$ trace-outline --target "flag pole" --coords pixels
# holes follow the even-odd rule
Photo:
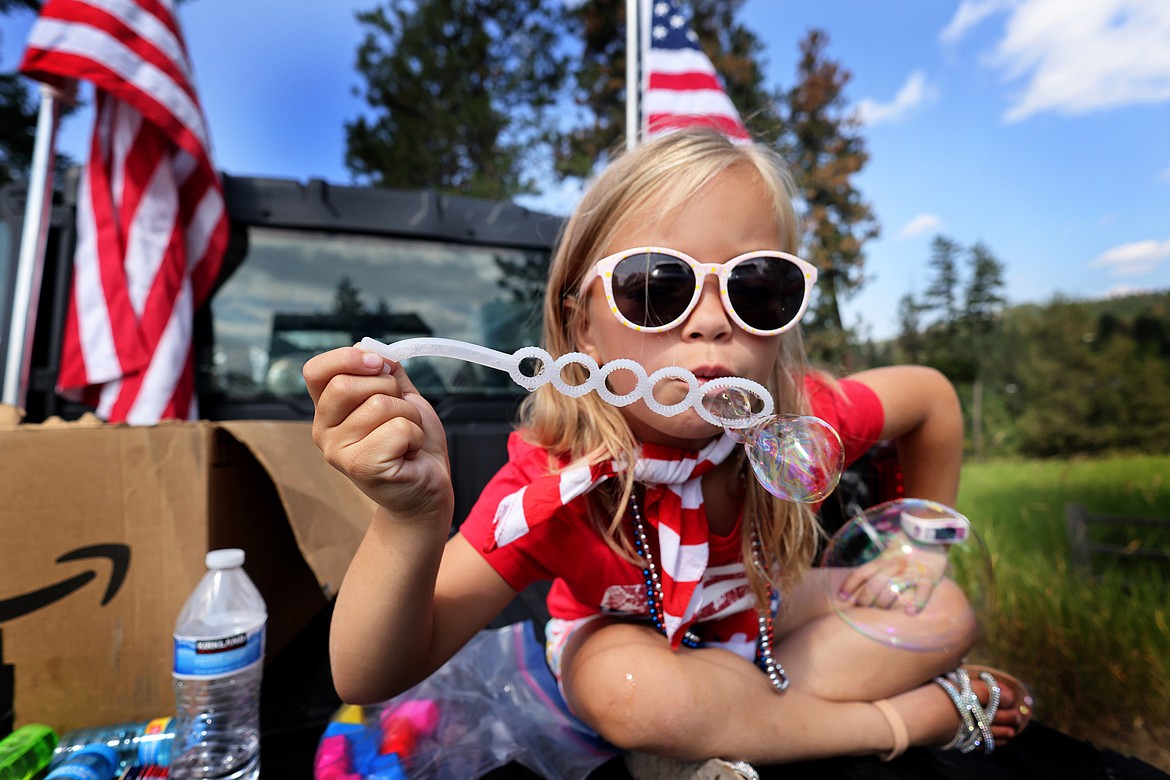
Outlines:
[[[640,52],[638,31],[641,23],[640,0],[626,0],[626,149],[631,152],[636,146],[640,129],[638,113],[638,105],[640,94],[640,84],[638,78],[638,63]]]
[[[638,45],[640,69],[639,76],[639,117],[638,138],[645,141],[649,136],[649,118],[645,104],[645,98],[649,91],[650,70],[652,66],[650,59],[653,9],[651,4],[655,0],[639,0],[639,28]]]
[[[5,367],[2,401],[22,409],[27,396],[28,378],[47,239],[49,218],[51,213],[56,136],[63,101],[71,98],[69,92],[75,85],[74,81],[64,90],[48,84],[40,84],[40,105],[23,222]]]

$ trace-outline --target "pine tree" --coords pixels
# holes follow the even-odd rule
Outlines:
[[[960,314],[959,303],[959,278],[958,257],[962,248],[956,241],[938,234],[932,241],[929,265],[932,270],[931,281],[925,293],[925,303],[934,311],[938,313],[938,323],[942,326],[942,330],[948,338],[955,335]]]
[[[0,186],[15,181],[23,181],[27,179],[32,160],[38,109],[20,77],[14,74],[0,74]]]
[[[15,73],[2,73],[0,77],[0,186],[13,181],[23,181],[27,178],[32,159],[37,119],[37,104],[26,86],[27,80]],[[0,0],[0,15],[6,15],[19,10],[39,10],[39,4],[34,0]],[[5,42],[0,37],[0,45]]]
[[[357,70],[365,78],[364,97],[370,113],[346,124],[346,165],[356,178],[378,186],[415,188],[431,186],[443,191],[500,200],[536,190],[528,171],[529,156],[547,141],[548,117],[564,82],[567,61],[559,41],[565,27],[561,0],[390,0],[385,5],[356,15],[367,32],[357,52]]]
[[[922,362],[925,343],[923,336],[921,319],[922,307],[911,293],[907,292],[900,299],[898,309],[898,317],[900,327],[897,342],[905,362],[918,363]]]
[[[965,291],[963,318],[977,349],[980,342],[993,327],[995,320],[1007,300],[1003,296],[1005,284],[1003,266],[984,243],[978,242],[969,250],[969,263],[970,271],[969,280]]]
[[[805,254],[820,270],[817,296],[808,325],[810,349],[815,359],[831,362],[843,361],[848,341],[839,306],[863,285],[864,243],[880,233],[870,205],[864,201],[852,181],[869,159],[855,114],[847,113],[844,89],[852,74],[825,54],[829,37],[822,31],[812,29],[801,43],[797,82],[787,94],[785,153],[792,165],[805,210]]]
[[[343,276],[339,281],[334,293],[332,305],[332,314],[355,318],[363,316],[368,313],[365,305],[361,298],[361,292],[349,276]]]
[[[1003,294],[1003,266],[984,243],[978,241],[969,251],[970,273],[965,291],[962,317],[966,344],[974,370],[970,413],[972,450],[976,458],[982,458],[984,453],[984,396],[993,358],[989,354],[989,339],[1005,301]]]

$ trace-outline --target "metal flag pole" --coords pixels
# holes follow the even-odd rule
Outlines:
[[[640,11],[641,0],[627,0],[626,5],[626,150],[632,151],[637,143],[640,130],[638,114],[638,105],[640,94],[640,83],[638,79],[638,63],[640,51],[638,31],[640,27],[641,16]]]
[[[74,81],[65,90],[46,84],[40,84],[41,99],[21,237],[4,374],[2,402],[22,409],[27,395],[29,370],[51,208],[56,135],[63,100],[71,99],[70,92],[76,86]]]
[[[639,0],[639,38],[638,45],[640,69],[639,74],[639,111],[637,136],[640,142],[648,139],[649,117],[645,103],[645,97],[649,91],[650,67],[650,59],[653,11],[652,4],[656,0]]]

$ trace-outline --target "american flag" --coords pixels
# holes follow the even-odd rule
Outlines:
[[[195,89],[186,47],[170,0],[48,0],[31,32],[20,71],[40,80],[82,79],[94,83],[95,119],[88,160],[84,166],[78,199],[73,286],[58,379],[58,392],[95,404],[99,416],[109,421],[148,425],[165,418],[197,418],[193,371],[192,338],[194,312],[208,297],[221,265],[229,233],[222,188],[211,161],[208,129]]]
[[[649,40],[644,62],[642,113],[645,136],[650,137],[688,126],[701,125],[716,127],[734,140],[749,141],[750,137],[737,111],[724,90],[712,63],[699,47],[698,38],[680,8],[679,0],[648,0],[651,5]]]

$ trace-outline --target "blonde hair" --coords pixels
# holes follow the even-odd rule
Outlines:
[[[564,228],[550,268],[544,307],[543,345],[554,357],[579,350],[573,339],[583,307],[572,305],[584,274],[601,258],[612,237],[652,203],[656,213],[668,214],[696,195],[706,185],[729,168],[753,168],[771,199],[784,245],[777,248],[795,255],[800,234],[792,201],[794,188],[785,164],[773,150],[754,144],[732,144],[724,135],[708,130],[684,130],[654,139],[615,159],[591,184]],[[611,459],[633,462],[640,446],[619,410],[592,393],[571,400],[546,384],[526,399],[521,414],[526,437],[562,461],[595,463]],[[742,549],[748,577],[759,604],[764,604],[769,583],[785,591],[806,572],[815,550],[818,525],[807,507],[772,498],[753,477],[744,479],[744,522]],[[776,367],[766,383],[779,411],[792,412],[808,411],[802,388],[808,368],[799,327],[782,334]],[[622,523],[634,482],[632,470],[625,470],[620,494],[592,506],[598,529],[611,548],[635,563],[637,559]],[[751,527],[760,538],[763,572],[752,566]],[[568,366],[565,380],[575,384],[587,378],[579,366]],[[748,468],[741,449],[739,453],[741,474]]]

